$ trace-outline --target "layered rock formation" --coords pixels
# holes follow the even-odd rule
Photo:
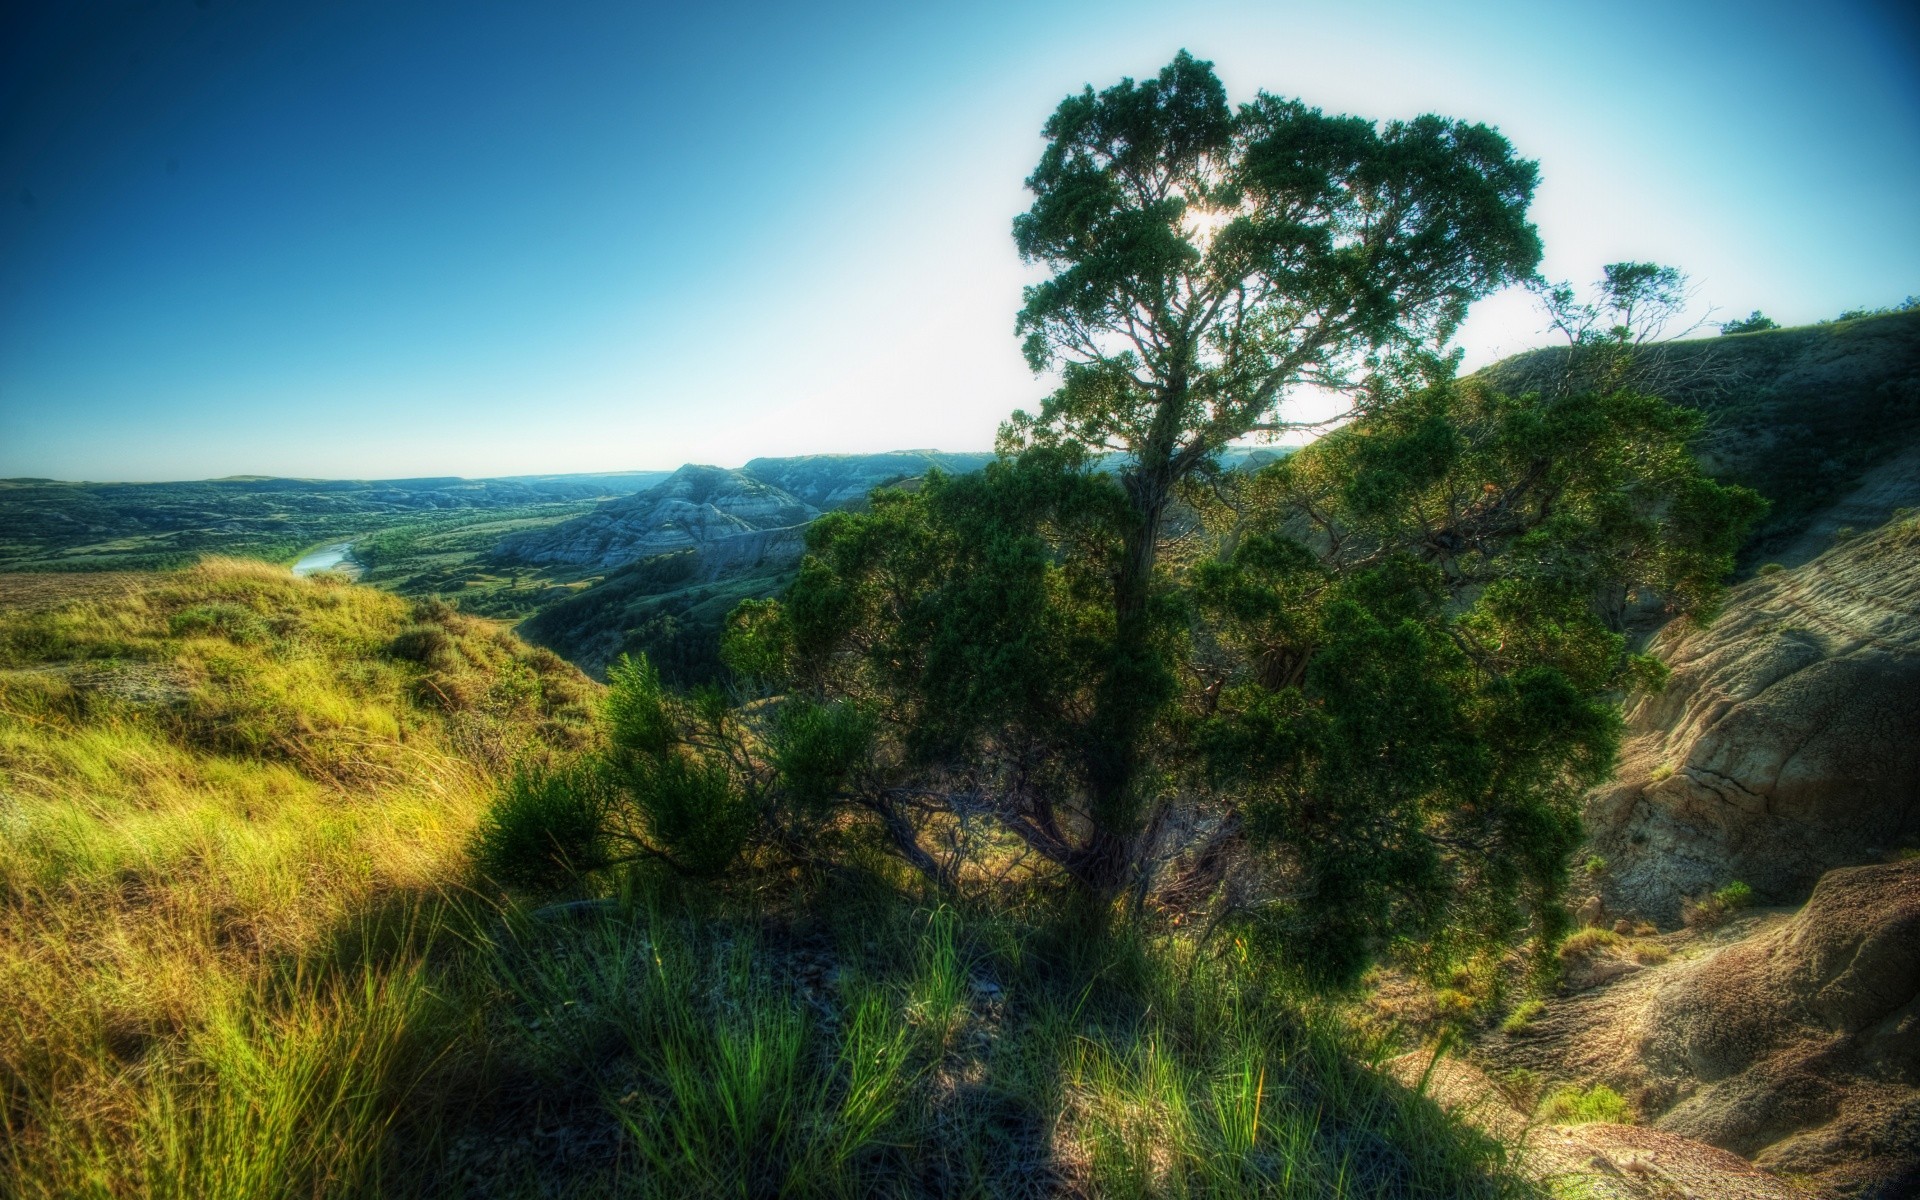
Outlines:
[[[1689,935],[1675,943],[1678,957],[1664,965],[1635,970],[1601,987],[1555,1001],[1536,1022],[1484,1048],[1500,1069],[1524,1067],[1550,1078],[1606,1083],[1627,1097],[1655,1129],[1745,1156],[1777,1174],[1813,1182],[1821,1193],[1894,1200],[1920,1189],[1920,859],[1837,870],[1824,877],[1799,913],[1757,917],[1700,944]]]
[[[740,472],[707,466],[687,465],[648,491],[606,503],[583,517],[502,541],[495,554],[504,561],[537,565],[611,569],[649,556],[708,546],[746,535],[758,535],[761,559],[769,547],[785,547],[798,557],[795,537],[766,539],[768,531],[798,529],[818,515],[818,509],[771,485]]]
[[[1841,543],[1802,567],[1761,574],[1733,589],[1719,618],[1707,626],[1672,623],[1655,640],[1651,649],[1673,669],[1665,691],[1639,699],[1627,712],[1628,736],[1616,781],[1590,798],[1585,816],[1593,848],[1607,863],[1597,882],[1607,912],[1641,916],[1670,927],[1680,920],[1683,900],[1739,880],[1773,903],[1798,903],[1831,868],[1873,861],[1900,847],[1920,844],[1920,520],[1909,518]]]

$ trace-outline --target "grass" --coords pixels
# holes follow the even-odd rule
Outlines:
[[[175,574],[94,578],[67,591],[0,580],[0,1114],[0,1167],[17,1197],[977,1195],[1453,1197],[1531,1195],[1497,1146],[1368,1068],[1388,1050],[1353,1031],[1337,1004],[1300,989],[1235,941],[1105,927],[1040,886],[1011,906],[922,896],[881,856],[855,845],[831,872],[772,865],[724,889],[637,870],[611,881],[596,905],[542,907],[551,896],[508,896],[472,874],[471,846],[513,764],[558,755],[592,737],[593,684],[485,621],[322,577],[301,582],[264,565],[217,561]]]
[[[1590,925],[1570,935],[1561,943],[1558,954],[1562,960],[1574,960],[1592,956],[1603,948],[1615,947],[1624,944],[1626,938],[1610,929]]]
[[[1541,1000],[1536,998],[1524,1001],[1508,1014],[1501,1026],[1502,1031],[1510,1035],[1526,1031],[1545,1010],[1545,1003]]]
[[[1754,903],[1754,894],[1750,886],[1740,881],[1734,881],[1698,900],[1682,901],[1682,921],[1690,927],[1712,928],[1725,923],[1737,912]]]
[[[1632,1124],[1634,1120],[1632,1109],[1618,1093],[1603,1085],[1596,1085],[1588,1089],[1565,1087],[1554,1091],[1545,1098],[1536,1112],[1538,1118],[1548,1123],[1559,1124],[1607,1123]]]

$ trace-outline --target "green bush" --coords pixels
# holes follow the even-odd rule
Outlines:
[[[605,775],[590,763],[561,768],[524,766],[507,779],[479,829],[475,857],[483,873],[502,884],[543,892],[563,886],[582,873],[604,867],[610,860],[605,827],[610,797]]]
[[[697,762],[679,753],[671,752],[631,769],[625,790],[642,822],[648,844],[675,866],[691,875],[714,875],[725,869],[740,852],[752,830],[756,815],[746,797],[735,789],[723,762]]]
[[[1532,1023],[1545,1009],[1544,1003],[1538,999],[1529,999],[1515,1008],[1502,1023],[1501,1027],[1504,1032],[1510,1035],[1520,1033],[1531,1027]]]
[[[1779,324],[1756,309],[1746,318],[1733,320],[1722,324],[1719,329],[1723,335],[1733,335],[1766,331],[1779,328]]]
[[[1557,1124],[1608,1123],[1631,1124],[1634,1118],[1631,1108],[1618,1093],[1602,1084],[1583,1091],[1576,1087],[1559,1088],[1542,1103],[1537,1115],[1546,1122]]]
[[[434,624],[417,624],[404,629],[393,638],[388,647],[388,653],[393,657],[430,666],[445,666],[454,651],[453,639],[444,627]]]
[[[1726,910],[1731,911],[1749,906],[1754,898],[1750,886],[1740,881],[1734,881],[1713,893],[1713,899]]]

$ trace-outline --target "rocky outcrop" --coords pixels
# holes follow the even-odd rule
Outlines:
[[[1822,879],[1804,908],[1790,916],[1760,917],[1715,935],[1677,935],[1673,961],[1633,972],[1588,992],[1553,1000],[1539,1020],[1482,1048],[1503,1071],[1519,1066],[1552,1078],[1604,1083],[1628,1097],[1654,1128],[1739,1154],[1778,1174],[1814,1181],[1829,1193],[1892,1200],[1920,1189],[1920,859],[1833,871]]]
[[[1768,902],[1795,903],[1831,868],[1873,861],[1900,847],[1920,843],[1920,521],[1910,518],[1840,544],[1800,568],[1765,573],[1733,589],[1719,618],[1706,627],[1676,621],[1657,636],[1651,649],[1673,669],[1664,691],[1638,700],[1627,712],[1627,736],[1616,781],[1590,797],[1585,815],[1593,849],[1607,864],[1596,880],[1607,913],[1641,916],[1671,928],[1680,919],[1683,899],[1739,880]]]
[[[1653,1129],[1609,1123],[1536,1124],[1474,1064],[1456,1059],[1433,1059],[1429,1053],[1416,1052],[1388,1061],[1385,1071],[1408,1088],[1418,1090],[1461,1119],[1520,1152],[1521,1169],[1559,1195],[1576,1195],[1597,1200],[1805,1200],[1807,1193],[1734,1154],[1687,1137]]]
[[[764,536],[773,531],[796,531],[819,514],[816,508],[771,485],[740,472],[690,464],[646,492],[604,503],[586,516],[503,541],[494,553],[504,561],[539,565],[610,569],[652,556],[693,548],[705,548],[746,535],[754,536],[762,549],[783,540]],[[783,539],[792,543],[798,532],[788,532]]]

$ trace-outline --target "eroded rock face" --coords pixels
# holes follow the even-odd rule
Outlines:
[[[1606,860],[1599,895],[1608,913],[1640,915],[1669,927],[1679,922],[1683,899],[1740,880],[1769,902],[1797,903],[1827,870],[1874,860],[1920,839],[1920,522],[1910,518],[1838,546],[1803,566],[1758,576],[1733,590],[1720,617],[1706,628],[1678,621],[1661,632],[1651,649],[1673,669],[1666,689],[1633,705],[1618,780],[1590,798],[1585,816],[1593,849]]]
[[[1663,972],[1638,1006],[1626,1040],[1650,1081],[1670,1087],[1677,1100],[1657,1121],[1658,1127],[1749,1156],[1780,1171],[1825,1176],[1873,1194],[1897,1195],[1887,1181],[1920,1186],[1920,860],[1834,871],[1822,880],[1802,912],[1771,930]]]
[[[796,530],[789,543],[798,538],[797,530],[818,515],[818,510],[780,489],[736,471],[689,464],[649,491],[606,503],[585,516],[522,536],[504,540],[496,552],[502,559],[541,565],[614,568],[649,556],[724,542],[745,535],[757,535],[776,530]],[[756,545],[768,539],[756,536]]]
[[[1522,1169],[1558,1194],[1580,1195],[1597,1200],[1805,1200],[1806,1192],[1736,1155],[1685,1136],[1642,1127],[1603,1123],[1568,1125],[1535,1125],[1479,1068],[1458,1059],[1433,1060],[1427,1052],[1415,1052],[1387,1061],[1385,1071],[1408,1088],[1420,1090],[1443,1108],[1506,1144],[1523,1149]]]
[[[1523,1067],[1555,1080],[1607,1084],[1625,1097],[1652,1128],[1738,1154],[1779,1175],[1812,1181],[1826,1194],[1886,1200],[1920,1194],[1920,859],[1837,870],[1826,875],[1796,914],[1753,914],[1722,930],[1673,936],[1677,957],[1581,992],[1551,999],[1544,1013],[1522,1031],[1495,1037],[1480,1049],[1502,1070]]]

